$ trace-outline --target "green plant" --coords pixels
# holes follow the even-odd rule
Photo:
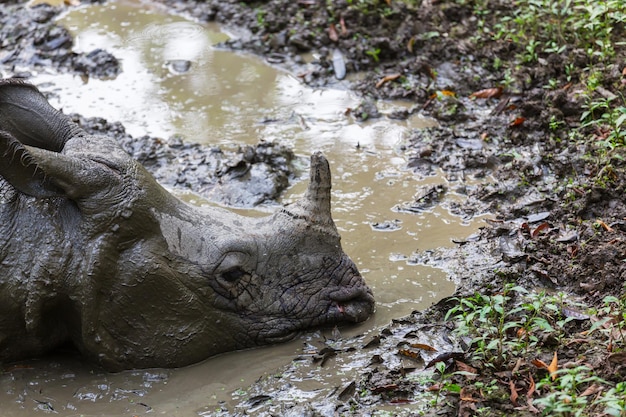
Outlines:
[[[379,48],[372,48],[368,50],[365,53],[371,57],[375,62],[379,62],[379,55],[381,51],[381,49]]]
[[[548,391],[548,394],[534,401],[535,405],[543,408],[543,415],[552,416],[587,416],[588,397],[579,395],[583,392],[581,388],[585,388],[594,383],[607,384],[602,379],[592,374],[591,369],[583,365],[565,369],[559,370],[555,373],[556,377],[553,382],[551,375],[546,375],[537,385],[537,389]]]
[[[625,415],[626,405],[626,382],[620,382],[608,391],[600,398],[595,402],[599,405],[604,407],[604,413],[610,416],[618,417],[622,417]]]
[[[453,375],[447,372],[447,366],[445,362],[442,361],[435,364],[435,368],[439,375],[439,388],[436,392],[436,394],[432,404],[438,404],[440,395],[442,392],[459,393],[461,389],[461,386],[451,381],[450,377]]]
[[[456,323],[456,334],[472,337],[472,343],[474,359],[481,360],[497,369],[501,367],[508,357],[510,352],[506,348],[507,340],[506,331],[522,325],[515,317],[520,307],[510,309],[507,304],[511,301],[510,291],[526,291],[519,287],[510,286],[505,286],[503,293],[489,296],[476,293],[473,297],[454,299],[459,303],[447,312],[445,320],[453,317]]]
[[[617,98],[615,96],[610,98],[593,100],[586,104],[587,109],[581,115],[582,127],[596,127],[596,132],[600,133],[597,143],[600,147],[610,150],[626,145],[626,131],[623,127],[626,117],[626,106],[613,106],[612,103]]]

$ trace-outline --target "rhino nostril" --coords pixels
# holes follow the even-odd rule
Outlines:
[[[221,273],[220,276],[222,279],[230,283],[233,283],[240,279],[245,275],[247,274],[243,269],[239,267],[236,267]]]
[[[371,297],[371,293],[367,287],[360,287],[356,288],[340,289],[329,295],[330,299],[338,303],[344,304],[348,302],[357,301],[363,301]]]

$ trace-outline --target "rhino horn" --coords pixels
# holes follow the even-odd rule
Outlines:
[[[311,156],[310,173],[310,181],[306,192],[302,198],[292,205],[287,207],[285,211],[295,217],[304,219],[310,224],[320,230],[333,235],[339,235],[331,215],[331,174],[329,164],[324,155],[320,152],[316,152]]]

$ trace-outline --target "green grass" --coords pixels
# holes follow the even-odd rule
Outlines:
[[[605,380],[586,364],[584,358],[564,361],[549,372],[533,362],[540,357],[549,357],[555,352],[555,357],[573,343],[588,343],[587,354],[607,355],[626,351],[626,296],[621,298],[610,296],[605,298],[603,307],[596,310],[590,309],[581,304],[573,304],[562,294],[532,293],[521,287],[509,285],[501,293],[490,295],[476,294],[470,297],[455,298],[456,304],[447,314],[446,319],[454,323],[456,336],[471,340],[466,359],[479,371],[479,378],[465,380],[465,386],[471,386],[484,393],[487,382],[503,378],[503,372],[511,372],[512,381],[528,381],[531,374],[537,382],[535,392],[529,400],[543,415],[568,417],[597,415],[626,416],[626,383]],[[576,319],[587,323],[587,330],[581,333],[577,327],[570,323]],[[583,393],[593,391],[593,395]],[[499,391],[494,388],[494,395]]]

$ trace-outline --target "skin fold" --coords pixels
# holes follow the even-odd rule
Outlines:
[[[326,158],[318,152],[311,157],[310,185],[302,199],[266,217],[250,218],[219,208],[190,207],[164,189],[110,137],[89,135],[50,104],[33,85],[10,79],[0,81],[0,361],[5,362],[41,355],[69,341],[85,356],[113,371],[133,368],[185,366],[222,352],[283,341],[310,327],[366,320],[374,311],[374,297],[356,267],[341,248],[340,238],[330,214],[331,173]]]

